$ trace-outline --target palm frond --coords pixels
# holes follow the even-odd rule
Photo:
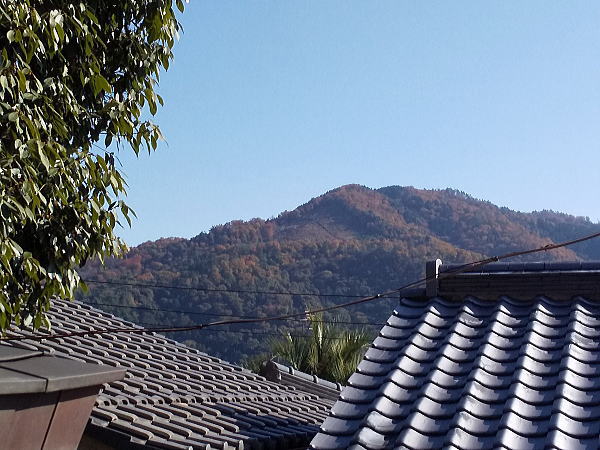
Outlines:
[[[312,334],[308,337],[296,337],[288,333],[279,340],[273,342],[271,347],[272,353],[296,369],[310,373],[331,381],[345,383],[363,357],[366,347],[372,338],[366,330],[348,330],[337,324],[325,323],[322,314],[308,316]]]

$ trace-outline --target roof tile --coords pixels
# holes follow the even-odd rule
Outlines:
[[[359,447],[367,449],[390,448],[480,448],[503,447],[511,449],[549,447],[570,448],[597,448],[600,441],[600,348],[597,343],[600,336],[600,301],[576,297],[570,302],[541,297],[526,301],[502,296],[494,301],[467,297],[460,301],[450,301],[439,298],[402,300],[346,387],[311,444],[314,449]]]
[[[189,348],[154,333],[131,334],[121,332],[83,337],[67,337],[43,342],[17,341],[15,347],[41,350],[88,362],[127,368],[126,379],[104,386],[98,397],[90,418],[90,427],[110,434],[120,442],[119,447],[126,447],[134,443],[159,448],[239,448],[245,445],[258,448],[280,448],[305,446],[317,430],[333,402],[296,388],[275,383],[239,367]],[[103,327],[136,328],[135,325],[77,302],[70,303],[55,301],[49,313],[54,333]],[[334,398],[338,392],[322,382],[318,389],[332,391]]]

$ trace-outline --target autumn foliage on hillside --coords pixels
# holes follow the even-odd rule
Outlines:
[[[367,295],[392,289],[422,276],[426,259],[440,258],[446,263],[463,262],[515,250],[540,246],[600,230],[600,226],[585,219],[548,211],[528,214],[497,207],[454,190],[429,191],[397,186],[374,190],[354,184],[331,191],[271,220],[236,221],[216,227],[191,239],[164,239],[143,244],[131,250],[124,259],[108,260],[104,269],[97,263],[89,264],[81,274],[86,279],[184,287],[189,289],[150,288],[89,283],[90,294],[85,297],[87,302],[119,305],[113,308],[102,306],[105,310],[138,323],[153,325],[189,325],[231,316],[270,316],[302,311],[310,307],[346,302],[348,298],[306,296],[299,293],[351,295]],[[275,322],[185,333],[174,336],[210,353],[235,361],[267,351],[270,341],[283,331],[298,334],[307,334],[306,321]],[[386,299],[339,311],[336,319],[349,322],[382,322],[389,316],[395,300]],[[538,255],[534,259],[559,260],[592,259],[600,258],[600,242],[590,241],[576,247]],[[293,294],[279,295],[223,291],[230,290],[288,292]],[[194,314],[153,311],[149,309],[190,311]],[[193,290],[196,286],[213,291]]]

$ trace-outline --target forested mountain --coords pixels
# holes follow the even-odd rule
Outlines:
[[[522,213],[499,207],[454,190],[420,190],[410,187],[392,186],[376,190],[356,185],[347,185],[331,191],[273,219],[229,222],[191,239],[170,238],[146,243],[132,249],[124,259],[107,261],[104,269],[96,262],[89,263],[81,272],[84,279],[180,287],[150,288],[110,284],[89,283],[90,291],[83,301],[102,304],[101,308],[138,323],[168,325],[188,325],[234,316],[269,316],[301,311],[311,307],[349,301],[347,297],[314,297],[299,294],[306,293],[349,295],[367,295],[392,289],[422,276],[426,260],[440,258],[446,263],[463,262],[519,249],[535,247],[599,231],[600,227],[587,219],[549,211]],[[306,322],[296,321],[243,325],[185,333],[174,336],[212,354],[234,361],[266,351],[270,339],[285,329],[300,335],[306,333]],[[389,316],[395,300],[384,299],[337,311],[338,320],[354,322],[382,322]],[[529,259],[561,260],[600,259],[600,240],[592,240],[573,247],[535,255]],[[295,293],[282,295],[255,293],[264,292]],[[192,313],[167,312],[163,310],[187,311]]]

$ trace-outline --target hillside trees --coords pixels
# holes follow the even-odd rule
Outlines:
[[[45,313],[53,295],[71,299],[81,282],[75,269],[92,257],[114,255],[124,250],[124,244],[113,234],[120,217],[130,221],[131,209],[121,200],[127,188],[109,144],[129,146],[136,152],[156,149],[161,134],[158,127],[142,116],[145,105],[153,115],[162,100],[155,92],[160,70],[169,66],[174,42],[180,29],[171,0],[140,1],[136,0],[70,2],[66,0],[0,0],[0,329],[4,330],[12,323],[37,327],[45,324]],[[176,0],[177,7],[183,12],[182,0]]]
[[[519,213],[497,207],[452,191],[427,191],[393,186],[376,190],[354,186],[346,186],[334,190],[274,219],[239,221],[217,226],[191,239],[169,238],[143,244],[133,249],[122,259],[108,259],[104,267],[93,261],[81,270],[82,277],[91,281],[90,292],[81,299],[134,322],[160,326],[184,326],[236,316],[270,316],[304,311],[312,306],[330,306],[348,301],[347,295],[369,295],[386,291],[422,277],[426,261],[439,258],[446,263],[461,263],[500,253],[504,248],[514,250],[534,247],[548,243],[548,239],[571,238],[600,230],[600,225],[579,218],[553,213]],[[186,332],[173,335],[178,340],[193,341],[198,349],[234,362],[269,352],[269,338],[289,332],[295,336],[304,332],[296,321],[273,321],[260,324],[238,324],[217,329]],[[340,319],[347,322],[359,322],[371,332],[379,330],[398,302],[396,297],[336,310]],[[529,256],[530,260],[542,257],[548,260],[600,259],[600,247],[586,244],[600,241],[589,241],[573,247]],[[475,224],[479,215],[487,220],[472,228],[460,223],[462,218]],[[301,293],[329,294],[320,297]],[[270,295],[265,292],[278,292],[286,295]]]

